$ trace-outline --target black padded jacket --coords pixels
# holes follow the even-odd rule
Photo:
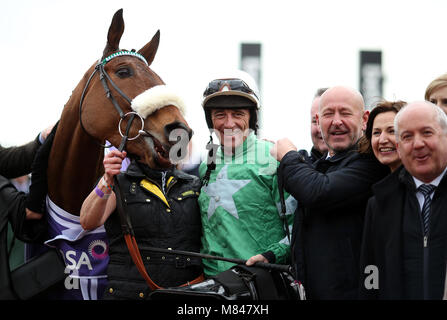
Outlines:
[[[197,200],[201,185],[200,180],[196,177],[177,170],[171,170],[163,172],[150,169],[134,161],[130,165],[126,173],[118,175],[119,184],[125,200],[125,208],[130,218],[138,245],[147,271],[152,280],[161,287],[169,287],[182,285],[198,277],[202,272],[201,259],[197,258],[156,253],[144,250],[145,246],[169,249],[199,252],[201,233],[200,212]],[[115,210],[104,225],[110,242],[108,274],[108,286],[104,295],[104,299],[144,299],[150,293],[150,289],[132,261],[125,243],[122,233],[119,215]]]

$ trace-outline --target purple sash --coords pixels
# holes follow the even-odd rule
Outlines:
[[[107,277],[106,272],[109,259],[108,251],[109,245],[104,226],[102,226],[90,231],[84,230],[80,224],[80,217],[71,214],[65,211],[52,202],[47,195],[47,205],[50,240],[46,240],[45,244],[51,247],[56,247],[62,252],[66,266],[65,273],[67,274],[62,291],[57,293],[56,299],[71,300],[94,300],[101,299],[107,284]]]

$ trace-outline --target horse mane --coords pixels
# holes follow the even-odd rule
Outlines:
[[[66,211],[74,215],[79,215],[80,209],[84,200],[92,190],[97,180],[103,173],[103,169],[102,162],[104,155],[103,149],[96,139],[90,136],[81,128],[79,120],[79,108],[80,98],[83,89],[88,79],[88,75],[92,68],[90,68],[76,87],[63,109],[58,127],[55,134],[54,140],[49,159],[47,176],[48,178],[48,196],[54,203]]]

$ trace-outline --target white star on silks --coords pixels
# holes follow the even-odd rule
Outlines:
[[[233,198],[233,194],[237,192],[252,180],[232,180],[228,179],[228,165],[225,165],[220,171],[217,176],[215,182],[211,183],[203,188],[203,192],[204,192],[208,195],[210,200],[208,210],[208,220],[215,213],[216,209],[220,206],[237,219],[239,218],[235,203]]]

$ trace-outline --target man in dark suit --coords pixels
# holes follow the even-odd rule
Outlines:
[[[338,86],[328,89],[321,97],[319,111],[316,117],[324,140],[329,150],[327,154],[313,164],[309,163],[288,139],[279,140],[271,152],[281,163],[285,188],[298,202],[298,210],[295,214],[295,220],[292,238],[294,264],[298,280],[303,282],[308,299],[356,299],[358,288],[360,247],[366,203],[371,194],[371,185],[384,177],[389,170],[368,155],[356,152],[356,145],[365,128],[369,113],[365,111],[363,98],[359,92],[350,88]]]
[[[447,117],[442,109],[427,101],[410,103],[397,114],[394,121],[397,147],[403,166],[373,187],[374,195],[368,203],[362,249],[361,264],[360,299],[442,299],[444,290],[446,258],[447,222],[447,179],[445,175],[447,168]]]

